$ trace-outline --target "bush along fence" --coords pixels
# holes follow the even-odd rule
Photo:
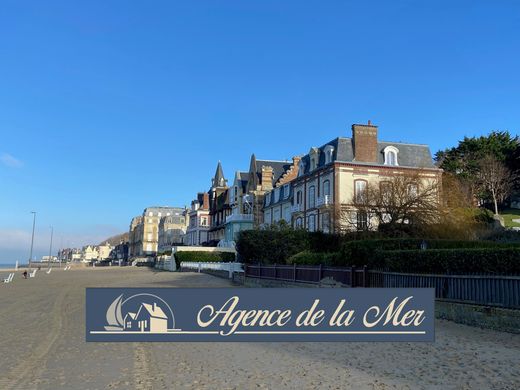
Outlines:
[[[366,266],[362,268],[350,267],[332,267],[320,265],[259,265],[245,265],[245,276],[251,278],[274,280],[289,282],[313,284],[321,284],[325,278],[329,278],[349,287],[370,287],[435,288],[435,295],[437,299],[513,309],[520,309],[520,276],[474,275],[421,274],[390,272],[374,270],[369,270]]]

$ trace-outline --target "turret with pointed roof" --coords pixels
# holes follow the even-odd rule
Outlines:
[[[217,167],[214,178],[212,180],[212,186],[213,188],[220,187],[226,187],[227,185],[227,180],[225,179],[221,163],[219,160]]]

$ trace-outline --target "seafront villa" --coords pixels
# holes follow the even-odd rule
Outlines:
[[[352,198],[363,192],[369,184],[377,183],[381,185],[396,176],[414,173],[424,182],[440,179],[442,171],[434,165],[428,145],[378,140],[378,127],[369,122],[365,124],[353,124],[350,137],[340,136],[318,147],[311,147],[307,154],[293,157],[292,161],[264,160],[251,156],[248,171],[236,171],[232,183],[228,184],[222,165],[219,161],[208,192],[198,193],[190,208],[152,207],[145,209],[141,215],[133,218],[130,226],[129,245],[131,257],[154,255],[168,250],[174,243],[193,246],[205,245],[233,247],[238,232],[283,221],[292,226],[312,231],[333,232],[342,228],[339,216],[348,211],[356,222],[353,228],[364,229],[375,224],[366,213],[356,211],[352,204]],[[163,218],[174,215],[183,216],[182,221],[175,228],[175,239],[161,239],[169,236],[165,229],[173,229],[170,219]]]

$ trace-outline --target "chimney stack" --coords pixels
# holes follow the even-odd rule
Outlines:
[[[203,203],[202,208],[205,210],[209,210],[209,195],[206,191],[203,195]]]
[[[378,130],[377,126],[372,125],[370,119],[367,125],[356,124],[352,125],[352,136],[354,151],[354,161],[360,162],[375,163],[378,161],[377,154],[377,134]]]
[[[262,166],[261,179],[261,189],[265,191],[273,189],[273,178],[274,172],[272,167],[268,166]]]

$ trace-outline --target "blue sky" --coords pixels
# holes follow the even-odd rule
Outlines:
[[[465,135],[480,135],[496,129],[519,132],[520,49],[520,3],[513,1],[327,1],[230,1],[162,2],[92,1],[84,2],[3,0],[0,11],[0,263],[28,258],[33,209],[37,211],[36,256],[47,253],[51,226],[55,226],[55,246],[82,245],[128,229],[130,219],[148,205],[187,205],[198,191],[207,190],[218,159],[230,179],[236,169],[247,170],[251,152],[264,159],[284,159],[307,152],[311,146],[320,145],[337,136],[350,136],[350,124],[371,121],[380,126],[380,139],[430,144],[432,152],[455,144]]]

